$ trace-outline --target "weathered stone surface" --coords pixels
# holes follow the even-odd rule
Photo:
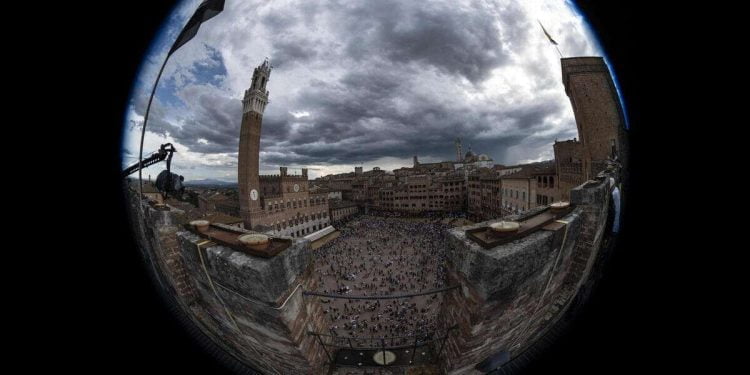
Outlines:
[[[220,245],[213,246],[206,248],[203,260],[210,275],[215,281],[232,289],[249,298],[272,304],[276,303],[293,287],[295,282],[310,264],[311,254],[309,248],[309,242],[303,239],[296,239],[291,246],[272,258],[264,258],[248,255]],[[205,240],[194,234],[186,231],[177,234],[183,250],[183,256],[191,262],[197,264],[202,264],[197,251],[197,244]]]
[[[307,299],[302,296],[302,290],[316,290],[317,282],[310,272],[311,254],[309,241],[294,238],[294,245],[272,258],[255,257],[218,245],[198,247],[204,240],[180,227],[186,220],[181,210],[158,211],[146,205],[138,218],[147,224],[138,227],[138,239],[154,257],[151,261],[165,276],[168,286],[176,291],[192,318],[219,346],[265,373],[288,374],[321,373],[325,368],[326,355],[308,331],[320,332],[324,330],[324,315],[318,298]],[[586,283],[605,231],[609,200],[609,175],[602,175],[596,180],[572,190],[570,199],[577,208],[561,219],[568,225],[538,231],[514,242],[490,249],[484,249],[466,238],[463,231],[494,222],[487,222],[452,230],[449,237],[448,262],[450,284],[460,283],[463,287],[446,293],[440,314],[445,321],[459,326],[445,342],[443,370],[452,374],[475,374],[474,366],[498,351],[508,351],[512,359],[538,340],[568,309],[572,300]],[[534,211],[505,220],[521,220]]]
[[[571,193],[571,201],[577,208],[560,220],[568,224],[555,230],[540,230],[514,242],[489,249],[484,249],[466,237],[465,230],[488,225],[496,221],[490,221],[451,230],[449,242],[450,247],[448,256],[451,282],[462,283],[462,289],[446,294],[441,313],[445,321],[458,323],[458,329],[446,342],[443,369],[450,374],[473,374],[478,372],[473,367],[498,351],[508,351],[512,359],[535,343],[564,315],[573,299],[587,279],[592,265],[595,261],[604,231],[609,201],[609,174],[576,188]],[[505,218],[505,220],[521,220],[527,215],[532,215],[537,211],[531,211],[523,215]]]
[[[323,329],[323,313],[318,299],[307,299],[301,294],[305,290],[314,290],[317,286],[314,278],[310,277],[311,255],[308,240],[294,239],[293,245],[272,258],[254,257],[223,246],[206,243],[200,246],[205,240],[189,231],[182,231],[176,234],[192,280],[198,285],[199,303],[215,323],[211,328],[217,339],[226,342],[228,347],[241,358],[268,373],[287,374],[303,374],[316,373],[324,366],[325,354],[307,330],[319,331]]]
[[[482,299],[490,301],[513,292],[507,289],[520,285],[521,281],[540,271],[556,253],[552,245],[554,235],[551,231],[540,230],[516,241],[489,249],[484,249],[465,235],[466,230],[473,229],[489,225],[500,220],[493,220],[450,230],[448,258],[455,270],[468,280],[477,291]],[[578,226],[580,210],[577,210],[560,220],[568,221],[570,226]],[[505,220],[520,220],[524,217],[512,217]]]

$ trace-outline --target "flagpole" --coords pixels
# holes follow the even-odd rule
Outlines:
[[[159,71],[155,82],[154,83],[151,93],[144,116],[140,141],[139,158],[139,190],[140,196],[143,196],[143,192],[142,189],[143,185],[142,180],[142,165],[143,147],[144,141],[147,122],[153,98],[161,76],[168,60],[172,53],[168,53],[164,60]],[[142,205],[140,205],[142,211],[143,210]]]
[[[554,45],[561,59],[563,58],[563,56],[558,47],[558,45],[556,41],[551,37],[542,24],[540,20],[537,19],[537,20],[545,35],[550,42],[550,43]]]

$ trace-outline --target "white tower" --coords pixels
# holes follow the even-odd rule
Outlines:
[[[462,157],[462,149],[461,140],[460,138],[456,138],[455,143],[457,158],[456,162],[460,162],[463,160]]]

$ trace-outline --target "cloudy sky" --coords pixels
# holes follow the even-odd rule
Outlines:
[[[543,35],[538,19],[556,40],[564,56],[604,55],[584,19],[569,2],[524,0],[444,1],[339,0],[323,1],[298,0],[282,1],[227,0],[224,11],[203,25],[195,38],[172,55],[164,72],[151,108],[144,146],[144,157],[164,143],[172,142],[178,151],[173,160],[173,170],[189,180],[210,178],[236,182],[243,91],[250,86],[253,69],[268,57],[274,68],[268,86],[270,95],[263,121],[261,144],[261,173],[278,173],[278,166],[309,167],[311,176],[351,171],[355,165],[391,169],[410,165],[413,154],[425,162],[455,159],[454,138],[462,137],[464,149],[487,154],[498,163],[507,165],[553,158],[553,141],[577,137],[572,110],[561,81],[559,55]],[[137,161],[141,126],[150,90],[167,50],[201,0],[187,0],[178,6],[153,45],[135,85],[125,121],[124,166]],[[165,166],[159,163],[143,173],[155,177]]]

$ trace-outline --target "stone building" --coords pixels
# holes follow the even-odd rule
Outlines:
[[[465,178],[459,174],[455,173],[450,175],[442,177],[440,180],[442,191],[442,197],[443,207],[445,211],[452,211],[452,212],[464,210],[466,206],[466,202],[467,184]]]
[[[467,211],[473,219],[486,220],[502,217],[502,181],[499,174],[493,169],[483,168],[469,175],[467,189]]]
[[[336,201],[329,204],[331,224],[332,223],[336,224],[360,212],[360,210],[356,203],[349,201]]]
[[[434,175],[426,174],[402,175],[396,180],[390,180],[379,187],[377,191],[377,199],[372,206],[377,209],[415,213],[434,211],[460,211],[464,209],[465,195],[465,185],[463,177],[455,173],[444,175]]]
[[[280,175],[259,175],[260,187],[260,210],[261,214],[257,216],[256,230],[266,231],[272,234],[295,237],[304,236],[324,228],[330,224],[328,202],[328,194],[324,192],[310,192],[308,188],[308,178],[307,169],[303,168],[301,175],[289,175],[286,167],[280,167]]]
[[[529,169],[523,169],[519,171],[501,177],[502,182],[502,209],[503,215],[512,215],[522,213],[531,208],[532,197],[536,184],[532,182],[532,177]]]
[[[286,167],[280,167],[280,175],[259,175],[259,164],[260,139],[263,113],[268,102],[269,91],[265,89],[271,73],[271,67],[267,59],[254,70],[251,87],[245,91],[243,102],[243,112],[240,136],[238,171],[240,214],[246,228],[278,235],[285,235],[297,237],[322,229],[329,224],[327,193],[309,193],[307,169],[302,168],[302,175],[289,175]]]
[[[571,189],[585,182],[583,164],[584,155],[582,144],[576,139],[554,143],[555,166],[558,179],[558,188],[561,200],[569,201]]]
[[[335,200],[341,200],[343,199],[341,190],[333,190],[317,185],[313,185],[315,186],[310,187],[309,191],[312,193],[326,193],[328,198],[329,202]]]
[[[561,59],[562,75],[565,91],[571,102],[583,151],[583,173],[586,180],[590,180],[605,168],[607,159],[626,160],[626,150],[625,119],[617,91],[604,59],[600,57],[574,57]]]
[[[482,195],[481,208],[482,218],[487,219],[492,219],[502,217],[502,193],[501,195],[502,179],[498,176],[492,175],[481,176],[480,180]]]
[[[532,183],[536,183],[536,187],[533,194],[530,207],[532,208],[540,206],[545,206],[557,201],[561,200],[560,190],[558,187],[558,176],[556,170],[556,163],[553,161],[546,161],[532,167],[531,173]]]
[[[545,206],[562,199],[558,182],[556,162],[551,160],[533,163],[510,167],[505,170],[511,173],[502,173],[500,177],[502,181],[501,190],[503,215],[519,214],[540,206]]]
[[[415,155],[413,166],[400,168],[388,173],[375,166],[372,170],[364,171],[362,167],[356,167],[354,172],[323,176],[315,180],[316,187],[330,192],[340,191],[340,195],[343,200],[352,201],[365,210],[369,207],[381,210],[394,210],[414,213],[432,211],[460,211],[465,209],[466,201],[466,180],[463,172],[455,170],[457,163],[450,161],[430,163],[421,163]]]
[[[209,191],[202,195],[198,196],[198,206],[201,211],[205,213],[218,212],[232,216],[239,216],[239,203],[236,198],[223,192]]]
[[[468,213],[474,216],[478,216],[481,215],[482,192],[481,185],[481,176],[479,173],[475,173],[468,176],[467,189],[467,209]]]

